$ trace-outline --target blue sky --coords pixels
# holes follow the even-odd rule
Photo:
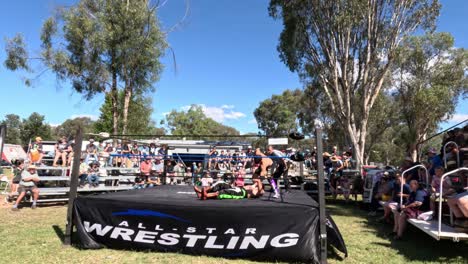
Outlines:
[[[152,95],[154,110],[153,119],[158,122],[162,119],[165,113],[193,104],[203,104],[206,114],[223,123],[235,127],[243,133],[258,131],[252,113],[261,101],[286,89],[302,87],[296,74],[290,72],[280,60],[276,48],[282,27],[281,22],[270,18],[267,11],[268,1],[262,0],[249,1],[245,0],[191,0],[189,16],[177,31],[170,33],[168,40],[176,55],[177,71],[174,70],[174,61],[169,53],[162,59],[165,69],[160,80],[155,86],[157,91]],[[83,100],[80,94],[73,93],[67,84],[57,85],[54,76],[46,74],[36,81],[33,87],[26,87],[21,80],[22,74],[7,71],[2,64],[0,68],[0,87],[1,95],[0,120],[5,114],[14,113],[26,118],[35,111],[46,116],[46,121],[53,125],[58,124],[69,118],[86,115],[94,118],[99,115],[99,107],[104,101],[103,96],[98,96],[90,101]],[[37,1],[17,0],[8,2],[8,8],[0,9],[0,26],[1,38],[10,37],[19,32],[24,35],[31,50],[37,52],[39,48],[39,33],[42,23],[50,15],[57,4],[69,4],[75,1],[49,0]],[[468,48],[468,35],[466,15],[468,11],[468,0],[444,0],[441,14],[438,24],[438,31],[448,31],[454,35],[456,47]],[[185,0],[169,0],[165,6],[160,9],[159,14],[163,28],[168,29],[184,16]],[[443,128],[468,118],[468,99],[459,103],[453,120],[444,124]],[[3,43],[0,52],[0,61],[4,61],[5,56]]]

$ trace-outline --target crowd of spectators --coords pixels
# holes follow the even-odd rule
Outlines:
[[[374,215],[378,204],[382,205],[385,214],[379,220],[388,223],[393,223],[395,239],[401,239],[406,226],[407,219],[416,218],[429,221],[438,217],[439,199],[446,201],[447,207],[445,211],[452,212],[455,217],[454,226],[468,232],[468,203],[467,172],[460,172],[444,178],[442,183],[442,176],[446,173],[461,167],[468,167],[468,125],[463,128],[457,128],[444,134],[442,145],[439,152],[434,148],[429,149],[420,162],[414,162],[411,157],[407,156],[397,171],[389,170],[385,171],[375,185],[371,205],[371,211],[370,215]],[[403,178],[401,173],[407,171]]]

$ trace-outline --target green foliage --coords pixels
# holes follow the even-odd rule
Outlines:
[[[155,127],[155,123],[152,121],[151,116],[153,112],[152,105],[152,99],[150,96],[146,96],[139,94],[134,94],[131,99],[129,110],[128,123],[128,128],[127,132],[130,134],[164,134],[164,129]],[[104,104],[100,108],[101,113],[99,119],[94,124],[94,130],[97,132],[105,132],[112,133],[113,127],[112,118],[113,120],[112,111],[112,107],[110,95],[106,95]],[[119,116],[122,116],[123,109],[124,91],[120,91],[118,100],[119,110]],[[123,125],[121,122],[118,128],[118,133],[122,133]]]
[[[30,139],[34,139],[35,137],[40,136],[44,140],[53,140],[52,135],[52,131],[50,125],[44,123],[44,116],[34,112],[27,119],[23,119],[22,125],[21,138],[23,145],[27,145],[29,143]]]
[[[307,84],[316,87],[327,102],[333,117],[342,127],[346,128],[347,135],[354,146],[358,166],[363,162],[369,115],[382,89],[385,78],[396,54],[396,49],[401,41],[417,29],[426,29],[433,30],[440,7],[438,0],[410,0],[364,1],[359,0],[339,1],[317,0],[301,1],[270,0],[269,14],[274,18],[282,20],[284,26],[278,47],[281,60]]]
[[[288,135],[290,132],[297,131],[299,127],[298,114],[300,106],[300,102],[303,95],[302,91],[298,89],[294,90],[286,90],[280,95],[274,95],[270,98],[260,102],[260,104],[254,111],[254,115],[258,124],[258,128],[263,131],[266,135],[275,137]]]
[[[163,55],[167,46],[165,33],[161,31],[156,11],[156,7],[146,0],[123,1],[119,0],[81,0],[74,5],[60,10],[58,16],[46,20],[43,25],[41,33],[41,51],[38,58],[45,68],[52,71],[59,81],[70,82],[74,90],[82,94],[87,99],[93,98],[96,94],[112,92],[125,89],[129,94],[134,93],[143,94],[148,91],[154,91],[154,84],[159,78],[163,67],[159,60]],[[23,69],[30,70],[29,59],[22,37],[18,35],[12,39],[7,41],[7,59],[5,63],[8,69],[13,70]],[[111,121],[117,124],[119,120],[115,119]],[[24,79],[30,84],[30,78]],[[124,126],[128,126],[123,118]],[[121,111],[114,108],[111,111]],[[124,112],[130,110],[125,107]]]
[[[170,131],[172,135],[240,135],[239,131],[231,127],[223,125],[208,117],[204,114],[201,106],[193,105],[186,111],[182,111],[172,110],[166,117],[166,125]],[[221,137],[218,139],[226,139],[228,138]]]
[[[7,57],[4,63],[5,67],[10,70],[17,70],[21,69],[26,70],[31,70],[27,62],[28,54],[25,45],[23,36],[20,33],[11,39],[6,39],[6,45],[5,49],[6,51]]]
[[[9,114],[5,116],[5,120],[4,120],[0,123],[7,126],[7,131],[6,136],[5,143],[12,144],[21,144],[22,142],[21,137],[22,125],[22,121],[20,117],[18,115],[14,114]]]
[[[435,33],[422,36],[409,37],[399,48],[393,73],[395,88],[395,95],[397,99],[400,113],[408,129],[403,135],[408,150],[415,152],[415,145],[423,140],[431,133],[435,132],[439,123],[454,113],[458,98],[468,90],[468,80],[465,74],[468,67],[468,52],[463,49],[453,48],[454,38],[448,33]]]
[[[79,126],[80,127],[82,128],[83,133],[91,133],[95,132],[94,129],[94,121],[93,121],[88,117],[77,117],[79,118],[72,119],[68,119],[54,129],[55,134],[58,138],[59,137],[65,136],[66,138],[70,139],[74,138],[77,132]]]

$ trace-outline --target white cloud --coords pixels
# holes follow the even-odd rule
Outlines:
[[[247,122],[249,123],[247,124],[257,124],[257,122],[255,118],[253,118]]]
[[[208,106],[204,104],[198,104],[202,109],[202,110],[206,116],[218,122],[223,122],[227,120],[236,120],[242,118],[246,116],[244,113],[232,110],[235,108],[233,105],[223,105],[220,107],[212,106]],[[190,109],[191,105],[187,105],[180,108],[182,111],[186,111]]]
[[[233,109],[234,107],[234,105],[222,105],[221,108],[226,109]]]
[[[446,122],[453,122],[455,123],[464,121],[468,119],[468,114],[454,114],[451,118],[446,120]]]
[[[72,119],[85,117],[89,118],[94,121],[98,120],[98,116],[90,114],[77,114],[73,115],[69,118]]]

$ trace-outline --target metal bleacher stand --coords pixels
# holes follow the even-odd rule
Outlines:
[[[67,196],[70,190],[70,178],[69,173],[71,169],[70,167],[38,167],[38,172],[45,171],[46,173],[40,173],[39,176],[41,184],[39,188],[40,192],[40,197],[38,202],[57,202],[69,200]],[[79,187],[77,190],[78,193],[103,192],[112,192],[132,189],[135,178],[139,173],[139,169],[137,168],[102,167],[99,179],[100,183],[98,187],[91,188],[89,187]],[[61,171],[60,175],[50,175],[50,171]],[[110,171],[117,171],[118,175],[111,175]]]
[[[443,187],[444,181],[447,176],[455,174],[464,171],[468,171],[468,168],[464,167],[450,171],[444,174],[441,178],[438,206],[438,214],[437,221],[428,221],[417,219],[409,219],[406,221],[424,232],[437,240],[446,239],[450,239],[455,242],[459,242],[461,240],[468,240],[468,233],[461,232],[452,227],[453,225],[453,218],[451,210],[450,213],[450,225],[447,225],[442,222],[442,217],[443,193]],[[424,168],[426,171],[426,187],[430,190],[429,176],[426,168],[422,165],[417,165],[410,168],[402,173],[402,178],[408,172],[416,168]],[[403,203],[403,199],[401,196],[400,201],[400,207]],[[401,189],[401,193],[403,193],[403,182],[402,180]],[[444,156],[444,163],[447,167],[447,161]],[[445,147],[450,143],[455,143],[453,142],[448,142],[444,147],[444,153],[445,151]],[[459,157],[457,157],[457,162],[459,162]]]

